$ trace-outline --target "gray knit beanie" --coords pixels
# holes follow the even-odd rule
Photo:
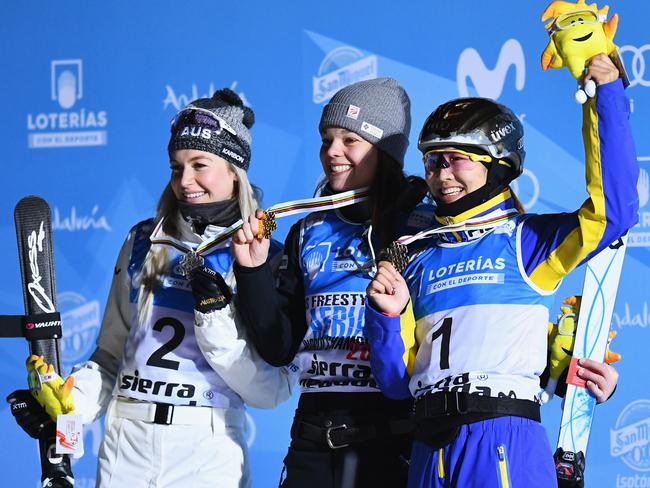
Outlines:
[[[254,114],[252,110],[244,105],[240,97],[230,89],[226,88],[215,92],[211,98],[203,98],[195,100],[177,114],[172,122],[171,135],[168,147],[168,152],[183,149],[195,149],[212,153],[245,170],[249,167],[251,152],[251,136],[249,130],[254,123]]]
[[[324,108],[319,126],[321,132],[330,127],[340,127],[354,132],[390,156],[403,166],[405,153],[408,146],[408,138],[411,124],[410,105],[409,97],[402,86],[394,79],[385,77],[355,83],[339,90]]]

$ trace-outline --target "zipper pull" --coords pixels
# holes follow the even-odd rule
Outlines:
[[[498,458],[499,456],[499,461],[505,461],[505,447],[502,445],[498,445],[500,446],[497,446]]]

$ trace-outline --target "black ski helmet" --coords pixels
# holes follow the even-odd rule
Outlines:
[[[418,148],[423,154],[434,148],[450,147],[483,153],[492,156],[496,160],[488,164],[488,183],[494,190],[497,186],[503,188],[522,173],[525,154],[523,146],[523,126],[517,116],[507,107],[487,98],[459,98],[440,105],[426,120],[419,137]],[[498,159],[510,165],[497,164]]]

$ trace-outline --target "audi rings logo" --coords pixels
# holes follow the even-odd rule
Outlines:
[[[649,50],[650,52],[650,44],[646,44],[640,47],[629,45],[619,47],[619,54],[623,60],[627,70],[627,74],[630,82],[630,88],[639,85],[646,87],[650,87],[650,69],[646,73],[646,57]]]

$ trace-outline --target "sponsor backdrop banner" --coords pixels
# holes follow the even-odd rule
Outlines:
[[[439,104],[455,96],[490,96],[513,108],[526,125],[526,170],[514,187],[531,213],[573,211],[585,198],[580,108],[573,100],[574,83],[566,69],[542,73],[539,60],[548,38],[539,19],[547,1],[435,2],[237,2],[189,1],[101,2],[28,0],[4,4],[1,59],[3,196],[0,200],[0,315],[23,312],[12,208],[24,195],[37,194],[47,199],[52,209],[58,299],[64,323],[63,358],[66,371],[89,356],[94,347],[118,249],[131,225],[150,216],[169,175],[166,150],[171,116],[189,101],[225,86],[234,89],[256,111],[250,177],[265,190],[265,205],[310,196],[321,173],[317,125],[323,104],[340,88],[355,81],[382,76],[394,76],[406,87],[413,104],[413,126],[406,166],[408,173],[424,173],[415,144],[423,120]],[[597,411],[588,456],[588,486],[619,487],[650,486],[650,385],[646,358],[650,329],[649,294],[645,284],[650,268],[650,41],[647,25],[650,7],[646,2],[611,2],[611,12],[622,16],[616,39],[629,74],[633,125],[641,170],[638,186],[641,207],[639,223],[631,232],[620,290],[614,313],[615,349],[625,356],[617,367],[622,376],[615,396]],[[296,398],[273,411],[249,410],[249,442],[256,487],[277,486]],[[0,404],[5,485],[37,486],[38,475],[37,444],[19,430],[5,404]],[[23,339],[0,340],[0,384],[3,395],[26,385],[25,360],[28,351]],[[99,421],[85,430],[86,455],[74,464],[78,487],[94,486],[96,455],[104,427]],[[544,423],[554,445],[559,424],[560,400],[544,407]],[[583,270],[577,270],[562,286],[557,299],[581,291]],[[283,238],[290,224],[285,218],[276,237]]]

